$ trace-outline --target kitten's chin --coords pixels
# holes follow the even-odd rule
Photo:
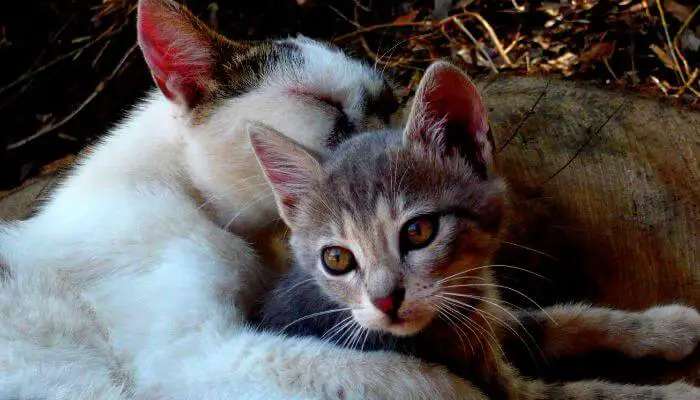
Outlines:
[[[410,320],[400,320],[396,321],[392,321],[386,328],[385,331],[395,336],[412,336],[417,334],[426,327],[429,321],[424,323],[423,321]]]
[[[426,327],[431,321],[433,316],[427,314],[418,316],[414,315],[410,318],[403,319],[403,318],[394,319],[383,313],[372,310],[360,310],[353,310],[353,315],[356,321],[363,327],[375,331],[382,332],[401,337],[412,336],[418,333]]]

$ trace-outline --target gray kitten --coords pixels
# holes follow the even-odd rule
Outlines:
[[[539,350],[548,358],[581,354],[592,350],[613,349],[632,357],[659,356],[678,361],[692,352],[700,338],[700,315],[693,309],[676,305],[653,308],[644,312],[628,312],[577,305],[558,306],[533,312],[511,309],[500,298],[499,289],[518,291],[495,284],[492,262],[511,221],[511,196],[506,182],[495,173],[494,144],[485,110],[476,87],[459,69],[441,61],[430,66],[421,81],[404,131],[369,132],[343,142],[324,163],[296,143],[261,126],[251,128],[251,144],[273,189],[280,212],[292,232],[290,241],[296,263],[267,300],[260,315],[260,327],[293,335],[315,335],[346,347],[367,350],[394,350],[442,364],[468,379],[493,399],[700,399],[700,390],[679,382],[665,386],[636,386],[593,381],[550,383],[523,379],[504,358],[502,344],[506,332],[525,340],[537,332]]]

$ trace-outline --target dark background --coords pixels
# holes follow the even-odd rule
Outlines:
[[[232,39],[263,39],[298,34],[335,42],[355,55],[375,63],[409,91],[422,69],[433,59],[449,56],[473,74],[544,74],[565,79],[590,80],[616,89],[634,91],[675,103],[681,107],[699,108],[698,52],[694,40],[700,41],[698,0],[578,0],[574,6],[568,1],[491,0],[454,1],[448,15],[435,15],[433,1],[354,0],[304,0],[206,1],[192,0],[184,2],[208,24]],[[135,0],[29,0],[3,2],[0,13],[0,194],[28,182],[31,178],[67,165],[80,150],[104,133],[152,84],[135,42]]]

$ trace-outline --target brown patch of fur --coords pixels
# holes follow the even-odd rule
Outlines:
[[[481,82],[482,90],[499,146],[509,143],[497,156],[500,168],[515,192],[516,219],[507,240],[534,249],[530,250],[506,245],[503,249],[519,256],[510,258],[511,264],[538,272],[551,279],[551,284],[524,274],[515,274],[506,283],[518,282],[526,293],[545,305],[560,301],[582,300],[623,309],[639,310],[658,304],[679,302],[700,308],[700,189],[700,176],[697,156],[700,152],[700,113],[683,110],[645,99],[555,80],[549,86],[541,79],[520,78]],[[666,382],[683,377],[698,380],[696,361],[682,375],[676,371],[661,380]],[[523,305],[531,304],[515,295],[508,299]],[[546,87],[546,92],[531,114],[527,114]]]

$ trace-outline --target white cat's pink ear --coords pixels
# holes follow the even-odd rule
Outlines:
[[[194,16],[183,6],[172,0],[138,0],[137,23],[138,42],[155,82],[164,95],[174,102],[188,108],[194,107],[215,85],[213,73],[218,51],[225,41]]]
[[[408,140],[420,142],[424,146],[442,156],[451,156],[457,153],[470,161],[478,173],[485,175],[493,163],[494,140],[490,129],[486,110],[478,90],[466,74],[450,63],[440,61],[432,64],[425,73],[416,92],[405,133]]]
[[[307,194],[310,187],[319,174],[320,166],[317,160],[307,151],[298,144],[270,127],[257,123],[250,123],[247,128],[251,144],[255,155],[267,179],[271,184],[280,213],[282,217],[288,225],[293,227],[299,198]]]

